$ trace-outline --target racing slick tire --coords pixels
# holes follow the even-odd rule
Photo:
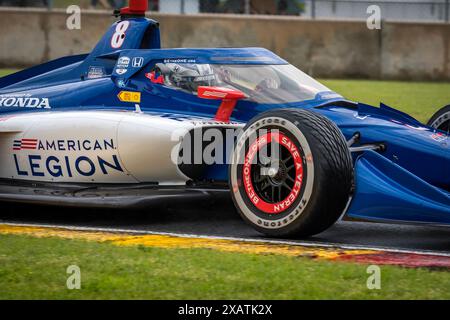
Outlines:
[[[327,229],[335,223],[343,213],[349,201],[352,192],[354,172],[350,152],[341,131],[332,121],[321,115],[310,111],[298,109],[280,109],[260,114],[249,122],[236,142],[233,159],[230,165],[229,178],[232,198],[237,209],[243,219],[258,231],[268,236],[279,237],[305,237],[317,234]],[[273,143],[278,150],[276,158],[259,156],[259,153],[269,154]]]
[[[439,129],[443,131],[450,132],[450,105],[449,105],[442,108],[435,113],[428,122],[427,125],[436,129]]]

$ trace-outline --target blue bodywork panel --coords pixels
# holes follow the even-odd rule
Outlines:
[[[347,213],[352,216],[358,218],[386,220],[397,220],[405,222],[411,222],[422,221],[430,223],[443,223],[450,224],[450,193],[444,191],[435,187],[379,154],[372,151],[367,151],[361,155],[356,163],[356,191],[351,206]]]
[[[128,19],[129,23],[123,45],[118,49],[112,48],[111,40],[120,22],[113,25],[90,54],[63,58],[34,67],[0,79],[0,115],[23,113],[45,112],[71,110],[134,110],[135,105],[118,100],[118,94],[125,90],[141,92],[141,111],[149,113],[158,113],[175,119],[190,116],[213,119],[221,101],[200,99],[196,95],[150,82],[146,75],[157,63],[175,61],[180,63],[253,65],[285,65],[289,63],[264,48],[182,49],[161,49],[159,29],[155,21],[143,18]],[[299,102],[276,104],[264,104],[246,100],[239,101],[232,115],[232,121],[245,123],[262,112],[278,108],[305,108],[321,114],[332,120],[348,140],[356,133],[362,135],[359,144],[384,143],[387,148],[382,152],[365,151],[354,155],[356,190],[348,211],[350,216],[368,219],[450,224],[450,138],[443,131],[436,140],[436,130],[422,124],[410,116],[383,104],[378,107],[353,103],[334,92],[326,91],[318,94],[312,99]],[[5,106],[2,101],[9,94],[25,94],[32,97],[49,99],[49,108],[41,107]],[[227,181],[227,165],[211,167],[207,179]],[[125,59],[130,62],[124,74],[119,65]]]

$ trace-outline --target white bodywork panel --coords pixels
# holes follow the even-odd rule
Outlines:
[[[180,141],[173,138],[173,133],[186,133],[195,127],[203,126],[226,127],[240,127],[241,125],[231,125],[188,119],[172,119],[156,114],[147,114],[131,112],[97,111],[55,112],[37,113],[0,118],[0,178],[48,182],[73,183],[101,183],[120,184],[157,182],[161,185],[184,185],[188,179],[171,159],[171,154]]]

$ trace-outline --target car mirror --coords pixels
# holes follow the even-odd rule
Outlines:
[[[244,93],[238,90],[226,88],[224,87],[218,87],[200,86],[198,89],[198,97],[200,98],[214,100],[238,100],[243,99],[246,97]]]
[[[228,123],[230,122],[230,118],[235,107],[238,101],[246,97],[244,93],[238,90],[221,87],[200,86],[198,89],[198,97],[203,99],[218,100],[222,100],[222,103],[219,108],[216,114],[215,119],[216,121]]]

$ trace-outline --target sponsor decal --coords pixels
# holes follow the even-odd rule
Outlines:
[[[433,133],[431,136],[432,139],[438,142],[442,142],[446,140],[447,140],[448,136],[443,133],[439,132],[435,132],[437,133]]]
[[[206,97],[213,97],[222,98],[222,99],[226,97],[227,95],[227,93],[225,92],[218,92],[210,91],[206,91],[202,94]]]
[[[90,66],[92,67],[89,67],[87,78],[90,79],[95,79],[103,77],[106,75],[105,69],[102,67],[94,66]]]
[[[163,62],[167,64],[167,63],[184,64],[194,64],[196,63],[196,59],[188,58],[180,58],[178,59],[164,59],[164,61]]]
[[[118,23],[117,23],[114,34],[112,35],[111,42],[111,47],[115,49],[118,49],[122,47],[124,43],[126,38],[127,32],[131,24],[130,21],[125,20]]]
[[[122,91],[118,94],[118,96],[119,100],[123,102],[140,103],[141,101],[141,94],[140,92]]]
[[[32,95],[28,94],[13,94],[9,95],[0,95],[0,108],[25,108],[46,109],[51,109],[50,103],[48,98],[33,97]]]
[[[137,57],[133,58],[132,62],[132,66],[135,68],[141,68],[143,66],[144,62],[144,58],[142,57]]]
[[[117,86],[121,88],[124,88],[126,85],[126,83],[124,79],[118,79],[117,82]]]
[[[22,139],[20,140],[14,140],[13,145],[13,150],[17,151],[24,150],[36,150],[38,141],[37,139]]]
[[[128,68],[130,63],[130,58],[125,56],[119,58],[117,64],[117,68]]]
[[[128,68],[130,65],[131,59],[128,57],[124,56],[119,58],[117,63],[115,71],[118,75],[122,75],[128,72]]]
[[[113,139],[95,140],[50,140],[28,139],[14,140],[13,150],[18,151],[26,150],[30,152],[25,155],[17,153],[12,154],[18,176],[26,176],[43,177],[47,176],[56,177],[73,177],[77,175],[88,177],[98,174],[108,175],[112,172],[124,172],[119,160],[118,155],[114,154],[107,156],[91,155],[96,151],[100,151],[117,150]],[[55,153],[35,154],[34,152],[41,151],[68,152],[72,151],[81,152],[89,152],[89,154],[72,156]]]
[[[26,160],[21,162],[20,156],[16,154],[13,154],[15,164],[17,173],[20,176],[28,176],[41,177],[50,176],[55,178],[62,177],[67,177],[71,178],[78,174],[86,177],[90,177],[100,173],[104,175],[109,175],[111,171],[123,172],[122,168],[117,155],[113,155],[107,159],[97,156],[93,157],[81,156],[74,158],[67,156],[58,157],[56,156],[48,156],[31,154],[26,156]]]
[[[126,69],[116,69],[116,73],[119,75],[121,75],[125,74],[128,70]]]
[[[51,151],[101,151],[116,150],[116,148],[113,139],[95,140],[50,140],[28,139],[22,139],[20,140],[15,140],[13,144],[13,150],[19,151],[20,150],[28,150]]]

